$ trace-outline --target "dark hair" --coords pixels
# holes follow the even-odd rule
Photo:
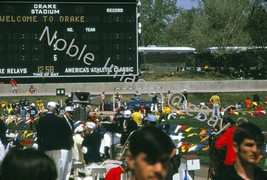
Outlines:
[[[235,123],[233,119],[229,117],[225,118],[223,118],[223,123],[225,124],[230,123],[232,125],[236,124]]]
[[[57,176],[57,172],[56,167],[54,161],[41,151],[35,149],[29,148],[28,149],[22,150],[16,149],[12,149],[8,152],[3,161],[1,167],[1,180],[56,180]]]
[[[140,107],[134,107],[134,111],[137,112],[140,110]]]
[[[234,132],[233,137],[233,141],[237,143],[238,147],[246,138],[248,139],[252,139],[256,141],[257,142],[261,143],[263,146],[264,141],[264,137],[260,128],[255,125],[251,123],[244,123],[239,126],[237,126],[236,130]]]
[[[175,147],[174,143],[171,139],[166,133],[159,129],[155,127],[144,127],[137,130],[130,136],[129,141],[129,151],[131,152],[134,157],[136,157],[142,152],[146,154],[147,156],[147,160],[152,164],[153,164],[164,159],[168,159],[172,151]]]

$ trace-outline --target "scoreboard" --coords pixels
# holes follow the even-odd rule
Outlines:
[[[111,78],[131,76],[138,76],[138,70],[137,26],[137,3],[133,0],[96,0],[92,1],[86,0],[73,1],[52,0],[48,1],[0,1],[0,78],[19,78],[23,79],[26,78],[38,82],[42,79],[51,79],[55,78],[65,82],[68,78],[74,78],[76,82],[81,78]]]

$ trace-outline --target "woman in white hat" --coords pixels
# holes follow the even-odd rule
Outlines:
[[[75,163],[75,161],[84,162],[84,160],[83,155],[81,151],[82,145],[83,139],[84,141],[84,136],[83,131],[84,133],[85,128],[83,124],[80,124],[79,126],[75,128],[73,137],[74,143],[72,153],[72,157],[74,161]]]
[[[95,131],[96,125],[94,122],[87,122],[86,125],[86,134],[82,143],[82,146],[86,148],[88,150],[84,151],[84,159],[86,164],[97,163],[102,161],[102,159],[100,155],[100,148],[102,136],[101,135],[99,132]]]

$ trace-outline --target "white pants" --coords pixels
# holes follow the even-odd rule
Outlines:
[[[60,180],[69,180],[70,172],[71,174],[72,162],[72,149],[69,150],[63,149],[61,151],[61,164],[60,168],[61,172],[60,175]]]
[[[47,151],[45,152],[50,158],[54,160],[57,170],[57,180],[63,180],[61,179],[60,178],[60,173],[61,175],[60,171],[61,167],[60,169],[61,160],[60,162],[61,156],[61,150],[50,150],[52,151]]]
[[[220,108],[219,104],[213,104],[213,109],[212,116],[216,116],[220,117]]]
[[[6,150],[3,144],[2,145],[2,141],[0,141],[0,165],[3,160],[5,156],[7,151]]]
[[[187,108],[187,100],[184,100],[183,105],[182,109],[183,108],[185,111]]]

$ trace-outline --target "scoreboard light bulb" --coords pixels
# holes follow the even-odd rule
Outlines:
[[[68,27],[67,30],[67,32],[74,32],[74,31],[72,27]]]

